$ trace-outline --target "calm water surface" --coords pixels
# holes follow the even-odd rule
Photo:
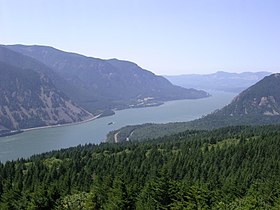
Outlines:
[[[146,123],[161,123],[187,121],[195,119],[207,114],[217,109],[222,107],[230,102],[236,94],[225,92],[209,91],[212,95],[212,97],[195,100],[185,100],[171,101],[157,107],[140,108],[117,111],[115,115],[98,119],[81,124],[35,130],[30,131],[17,135],[0,138],[0,161],[2,162],[23,157],[28,157],[32,155],[53,150],[75,146],[87,143],[99,143],[105,140],[106,134],[110,131],[115,130],[123,126]],[[111,125],[107,124],[111,122],[115,123]]]

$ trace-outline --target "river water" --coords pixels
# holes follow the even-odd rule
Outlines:
[[[4,162],[8,160],[12,160],[23,157],[28,157],[35,154],[80,145],[78,144],[94,143],[98,144],[106,139],[106,134],[110,131],[118,129],[123,126],[147,123],[156,123],[179,122],[192,120],[198,118],[226,105],[233,99],[236,94],[227,92],[215,91],[209,91],[212,95],[211,97],[202,99],[192,100],[180,100],[167,102],[161,106],[155,107],[129,109],[117,111],[115,115],[97,119],[86,123],[50,128],[28,131],[17,135],[0,138],[0,161]],[[113,124],[109,125],[107,124],[113,121]]]

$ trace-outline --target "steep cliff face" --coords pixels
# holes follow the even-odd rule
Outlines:
[[[0,46],[0,62],[2,62],[21,69],[31,69],[34,71],[38,72],[47,76],[58,90],[62,92],[72,99],[81,97],[82,96],[82,92],[77,88],[68,83],[65,79],[61,77],[52,69],[46,65],[35,59],[17,52],[9,49],[5,46]]]
[[[49,125],[77,122],[92,117],[92,113],[95,115],[102,113],[111,113],[110,110],[116,108],[120,109],[134,107],[152,106],[160,104],[164,101],[179,99],[190,99],[201,98],[209,96],[206,92],[193,89],[187,89],[172,85],[168,80],[141,68],[137,65],[131,62],[114,59],[110,60],[104,60],[85,56],[73,53],[64,52],[51,47],[39,46],[30,46],[17,45],[13,46],[0,46],[0,83],[1,90],[0,99],[0,130],[9,129],[28,128]]]
[[[273,74],[266,77],[262,80],[244,91],[240,94],[233,100],[231,104],[221,110],[221,114],[229,115],[234,116],[259,115],[272,116],[280,116],[280,74]]]
[[[227,126],[248,125],[257,125],[280,124],[280,74],[278,73],[266,77],[241,93],[228,105],[221,109],[199,119],[187,122],[183,122],[162,124],[147,124],[131,126],[127,126],[111,132],[107,136],[107,141],[113,142],[117,141],[136,140],[152,139],[186,131],[186,130],[203,129],[214,129]]]
[[[206,97],[210,96],[206,92],[193,89],[182,88],[174,85],[162,76],[158,76],[149,71],[143,69],[136,64],[128,61],[123,61],[115,59],[105,60],[62,51],[56,49],[51,47],[43,46],[35,46],[13,45],[4,47],[30,57],[42,63],[51,69],[72,86],[79,90],[79,94],[74,95],[72,90],[63,89],[68,96],[75,98],[77,102],[93,112],[98,109],[127,108],[132,105],[136,106],[142,103],[153,103],[178,99],[193,99]]]
[[[63,94],[56,89],[48,77],[41,73],[28,69],[22,69],[0,62],[0,124],[3,130],[5,128],[12,129],[27,128],[41,126],[77,122],[90,118],[92,115],[75,104]]]
[[[245,90],[236,97],[235,97],[231,103],[220,110],[206,116],[206,117],[190,122],[189,124],[193,128],[214,128],[227,126],[232,125],[255,125],[276,124],[280,124],[280,74],[278,73],[266,77],[252,86]]]

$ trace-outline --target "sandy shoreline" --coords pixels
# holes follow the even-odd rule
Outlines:
[[[52,125],[46,126],[36,127],[24,129],[21,129],[21,131],[25,132],[35,130],[50,128],[61,127],[76,125],[81,124],[92,121],[100,117],[101,115],[100,113],[99,115],[91,117],[91,118],[78,122],[63,124]]]

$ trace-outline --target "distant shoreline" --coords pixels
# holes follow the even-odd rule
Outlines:
[[[85,120],[78,122],[69,123],[63,124],[52,125],[37,127],[30,128],[24,129],[20,129],[21,131],[26,132],[34,130],[44,129],[49,128],[62,127],[74,125],[81,124],[92,121],[96,119],[104,117],[111,116],[115,114],[115,111],[119,111],[129,109],[145,108],[152,107],[157,107],[162,105],[166,103],[167,102],[181,100],[195,100],[200,99],[202,98],[199,98],[195,99],[177,99],[173,100],[163,101],[157,103],[151,104],[147,104],[143,106],[138,106],[128,107],[121,109],[117,109],[119,108],[112,109],[113,113],[112,114],[104,115],[103,114],[105,113],[102,113],[98,115],[92,117],[86,120]],[[211,97],[211,94],[210,93],[207,97],[202,97],[205,98]]]
[[[102,115],[100,114],[95,116],[94,116],[88,119],[78,122],[69,123],[63,124],[52,125],[37,127],[30,128],[24,129],[20,129],[21,131],[26,132],[34,130],[46,129],[47,128],[63,127],[75,125],[81,124],[92,121],[99,118]]]
[[[117,108],[113,109],[112,108],[113,113],[111,113],[107,115],[103,115],[104,113],[97,115],[85,120],[79,122],[67,123],[63,124],[49,125],[37,127],[27,128],[26,129],[12,130],[8,133],[7,134],[9,135],[4,135],[7,136],[16,135],[25,132],[27,132],[35,130],[45,129],[50,128],[63,127],[81,124],[89,122],[99,118],[110,116],[114,115],[116,113],[113,112],[127,109],[129,109],[146,108],[151,107],[155,107],[160,106],[166,103],[167,102],[181,100],[192,100],[201,99],[201,98],[198,98],[194,99],[178,99],[163,101],[156,103],[150,104],[146,104],[142,106],[133,106],[120,109]],[[208,96],[204,97],[203,98],[207,98],[212,96],[210,93]],[[3,137],[5,137],[4,136],[0,136],[0,138]]]

